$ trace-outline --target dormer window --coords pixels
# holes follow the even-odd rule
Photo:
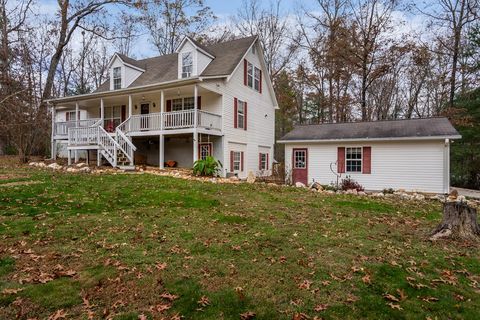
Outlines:
[[[117,67],[113,68],[113,88],[114,90],[121,89],[122,85],[121,72],[121,67]]]
[[[182,78],[186,78],[190,77],[193,71],[193,56],[192,52],[187,52],[182,54]]]

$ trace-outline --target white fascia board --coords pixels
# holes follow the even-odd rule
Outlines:
[[[215,56],[212,55],[196,45],[188,36],[185,36],[181,42],[180,44],[175,51],[177,53],[179,53],[180,50],[183,46],[185,42],[185,41],[189,41],[196,49],[212,59],[215,59]]]
[[[418,141],[433,140],[456,139],[461,139],[461,135],[454,135],[452,136],[446,136],[414,137],[410,137],[388,138],[377,138],[367,139],[369,138],[361,139],[338,139],[308,140],[278,140],[277,143],[288,144],[319,143],[345,142],[366,142],[389,141]]]

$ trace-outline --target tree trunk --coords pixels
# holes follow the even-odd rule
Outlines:
[[[476,209],[463,202],[448,202],[444,204],[442,221],[432,233],[429,239],[434,241],[443,238],[478,239],[480,239],[480,228],[477,221],[477,213]]]

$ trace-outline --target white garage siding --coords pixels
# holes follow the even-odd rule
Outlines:
[[[337,147],[354,147],[371,146],[371,174],[351,173],[342,173],[341,179],[348,175],[358,182],[367,190],[381,190],[385,188],[404,189],[408,191],[420,191],[434,193],[445,193],[449,191],[448,165],[449,145],[445,146],[444,140],[434,141],[397,141],[353,143],[330,143],[286,144],[285,151],[285,161],[287,170],[292,169],[292,148],[308,148],[308,182],[316,181],[322,184],[329,184],[336,181],[336,176],[330,169],[330,164],[337,162]],[[336,171],[336,164],[332,167]]]

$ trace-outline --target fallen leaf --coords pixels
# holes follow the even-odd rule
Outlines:
[[[314,307],[314,311],[318,312],[325,311],[328,307],[328,305],[326,304],[319,304]]]
[[[48,320],[52,320],[65,319],[67,315],[67,314],[63,309],[59,309],[61,310],[58,310],[54,313],[49,316],[48,319]]]
[[[400,302],[400,300],[396,297],[390,294],[384,294],[383,297],[388,300],[396,302]]]
[[[403,289],[398,289],[396,290],[400,297],[400,301],[403,301],[408,297],[405,293]]]
[[[178,298],[178,296],[176,295],[171,294],[167,292],[162,294],[161,293],[160,297],[167,300],[172,301]]]
[[[241,320],[247,320],[254,319],[256,315],[256,313],[249,311],[246,312],[241,314],[240,315]]]
[[[7,288],[3,290],[2,289],[2,294],[8,295],[11,294],[16,294],[24,289],[22,288]]]
[[[435,297],[427,296],[419,298],[423,301],[431,303],[429,302],[435,302],[439,301],[439,299]]]
[[[205,307],[211,304],[210,303],[210,302],[208,298],[209,297],[203,296],[197,301],[197,304],[201,306],[201,307]]]
[[[371,284],[371,278],[369,274],[366,274],[366,275],[362,277],[362,281],[366,284]]]
[[[308,280],[305,280],[300,284],[297,286],[301,289],[304,289],[309,290],[310,288],[310,284],[311,286],[312,282]]]
[[[399,310],[403,310],[403,309],[399,304],[395,304],[391,302],[386,304],[389,306],[390,306],[390,308]]]
[[[297,313],[293,316],[292,320],[306,320],[310,319],[310,317],[304,313]]]

